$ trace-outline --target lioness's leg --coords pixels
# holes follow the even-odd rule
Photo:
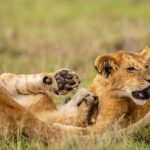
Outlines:
[[[9,95],[9,94],[5,88],[1,86],[0,87],[0,136],[1,138],[6,137],[11,137],[15,136],[16,137],[18,131],[19,131],[25,135],[30,138],[35,137],[33,136],[38,137],[45,142],[51,142],[60,138],[60,133],[58,129],[51,125],[49,125],[49,127],[45,124],[37,119],[30,113],[25,109],[14,101]]]

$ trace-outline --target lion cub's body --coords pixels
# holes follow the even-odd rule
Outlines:
[[[100,110],[97,121],[96,126],[99,126],[98,129],[101,125],[101,124],[105,126],[109,125],[115,122],[116,121],[120,121],[122,127],[126,127],[135,122],[139,120],[145,116],[150,110],[150,101],[148,101],[143,105],[138,105],[133,102],[132,99],[125,97],[117,98],[119,97],[114,97],[106,91],[102,91],[104,90],[102,89],[107,87],[107,85],[96,88],[94,87],[96,87],[103,84],[100,83],[99,77],[96,77],[91,87],[90,86],[90,90],[96,94],[100,99]],[[100,126],[99,125],[100,123]]]
[[[7,138],[15,137],[21,133],[27,137],[30,138],[36,137],[40,139],[44,142],[48,142],[46,143],[53,142],[61,138],[61,133],[58,127],[52,126],[54,125],[49,125],[49,126],[39,120],[31,113],[24,108],[13,100],[10,95],[7,91],[1,84],[2,84],[0,80],[0,139]]]
[[[115,54],[109,55],[100,56],[96,59],[95,64],[96,68],[99,73],[94,80],[91,86],[90,85],[90,90],[98,96],[100,100],[100,110],[96,124],[96,125],[91,128],[102,131],[106,126],[111,126],[114,122],[118,122],[122,127],[126,127],[135,122],[136,122],[142,118],[149,112],[150,108],[150,101],[147,101],[147,98],[144,99],[144,95],[140,95],[142,93],[138,93],[138,100],[133,96],[133,92],[136,91],[142,90],[150,86],[150,72],[147,67],[146,60],[148,56],[149,50],[144,50],[140,53],[122,52],[116,52]],[[141,100],[139,97],[141,96]]]
[[[93,123],[92,119],[96,119],[97,115],[98,107],[98,98],[94,94],[90,92],[85,89],[79,89],[77,92],[68,103],[58,108],[57,109],[51,97],[52,94],[63,95],[78,87],[80,82],[78,76],[73,72],[64,68],[63,70],[59,70],[53,73],[48,73],[20,75],[5,73],[0,75],[0,137],[13,135],[13,132],[16,136],[18,128],[19,130],[21,125],[24,130],[28,130],[22,133],[33,136],[36,135],[42,136],[42,140],[50,141],[58,137],[52,135],[55,134],[59,136],[60,132],[58,131],[61,127],[61,130],[68,130],[68,127],[64,125],[68,125],[72,126],[71,130],[77,127],[85,127]],[[43,132],[42,129],[47,131],[48,133]],[[34,125],[35,122],[38,125]],[[8,133],[4,132],[8,131]],[[33,131],[38,130],[40,131]],[[46,139],[49,138],[49,140]]]
[[[49,90],[50,93],[48,93],[44,90],[44,86],[42,83],[42,79],[43,75],[42,74],[26,75],[17,75],[9,73],[5,73],[0,76],[1,86],[3,86],[7,91],[12,99],[25,108],[29,111],[35,116],[39,119],[42,120],[41,115],[47,112],[49,112],[49,113],[56,110],[56,107],[53,101],[50,96],[47,95],[50,94],[53,92],[53,88],[52,86]],[[50,73],[49,76],[52,77],[54,76],[53,73]],[[55,85],[56,87],[56,83],[54,82]]]
[[[16,137],[19,132],[30,138],[34,137],[34,136],[39,138],[43,141],[47,143],[57,140],[61,139],[63,131],[70,131],[74,132],[79,127],[85,127],[92,124],[92,119],[96,119],[98,107],[98,98],[94,94],[90,92],[85,89],[79,89],[77,92],[68,103],[59,108],[56,107],[52,100],[50,96],[52,94],[66,94],[70,91],[78,87],[80,82],[78,76],[73,71],[66,69],[62,69],[64,70],[59,70],[53,73],[46,73],[31,75],[19,75],[7,73],[0,75],[0,138],[9,137]]]

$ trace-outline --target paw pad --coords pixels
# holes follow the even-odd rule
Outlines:
[[[64,70],[60,71],[60,72],[56,74],[55,79],[56,77],[56,81],[58,85],[58,93],[60,94],[64,94],[78,87],[80,83],[79,77],[73,72],[69,70]]]

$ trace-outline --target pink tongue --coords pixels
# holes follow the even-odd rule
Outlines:
[[[143,98],[144,96],[144,94],[143,93],[139,93],[139,96]]]

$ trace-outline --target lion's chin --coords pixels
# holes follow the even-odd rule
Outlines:
[[[145,100],[141,99],[137,99],[133,98],[131,99],[138,105],[143,105],[147,102],[146,98]]]

